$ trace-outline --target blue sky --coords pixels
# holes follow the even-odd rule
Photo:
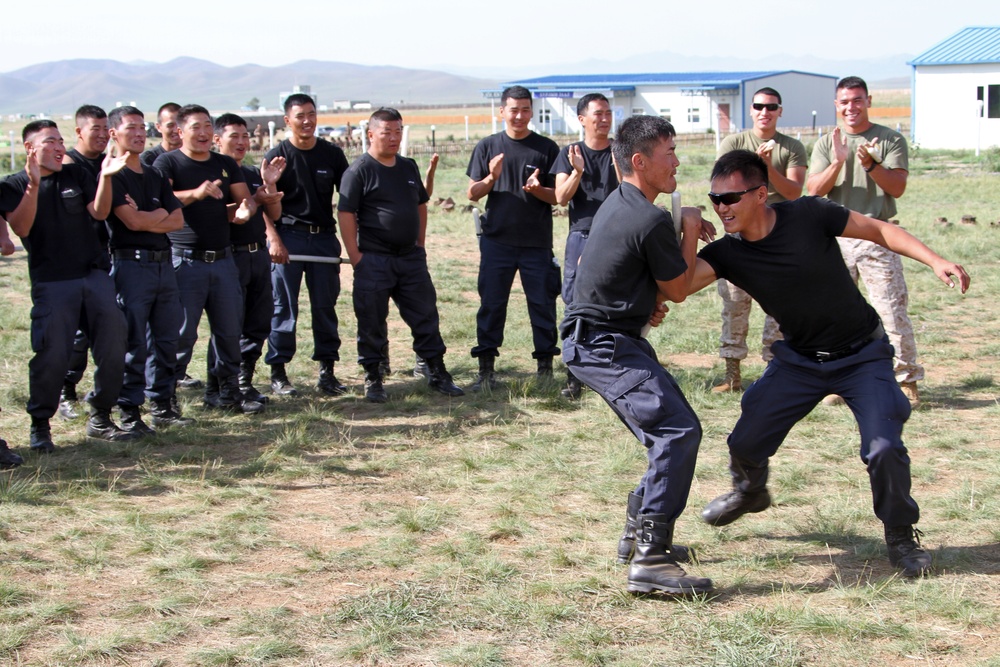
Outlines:
[[[273,66],[306,59],[466,71],[471,67],[499,70],[538,66],[548,71],[561,64],[592,60],[614,61],[641,54],[667,51],[685,55],[762,57],[779,54],[819,56],[839,61],[922,51],[964,27],[974,25],[1000,25],[1000,2],[977,0],[932,3],[919,0],[873,0],[835,3],[779,0],[690,2],[635,0],[628,2],[529,3],[429,0],[411,3],[370,0],[315,4],[316,10],[298,10],[304,3],[253,0],[202,3],[52,0],[43,3],[20,0],[6,3],[0,11],[0,72],[8,72],[35,63],[85,57],[163,62],[179,56],[193,56],[228,66],[249,63]]]

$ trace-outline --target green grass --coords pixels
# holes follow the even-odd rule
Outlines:
[[[688,506],[677,525],[678,540],[698,550],[691,572],[714,579],[716,595],[688,602],[626,595],[624,571],[613,563],[627,495],[645,468],[645,453],[601,400],[589,391],[577,403],[559,397],[560,381],[536,382],[523,293],[515,282],[497,391],[455,399],[437,396],[409,375],[413,357],[409,333],[392,311],[390,403],[378,407],[361,401],[361,371],[353,362],[350,269],[344,268],[340,311],[345,343],[337,374],[353,391],[340,399],[318,394],[305,302],[299,353],[288,369],[303,396],[275,401],[254,419],[205,413],[196,392],[181,392],[182,405],[199,424],[127,445],[98,443],[83,437],[83,422],[52,422],[60,453],[46,458],[25,451],[29,290],[24,253],[0,260],[0,407],[0,434],[27,457],[24,467],[0,473],[0,663],[18,665],[618,665],[999,665],[1000,575],[998,354],[1000,231],[991,227],[999,178],[966,154],[915,150],[900,223],[967,268],[974,280],[967,296],[947,289],[923,266],[905,261],[921,362],[927,367],[922,406],[912,415],[905,434],[925,538],[939,575],[919,582],[901,581],[888,565],[851,414],[843,408],[820,407],[794,428],[773,462],[774,508],[718,530],[699,521],[700,506],[728,487],[725,439],[739,413],[738,397],[708,392],[723,372],[717,353],[720,301],[711,288],[674,307],[650,339],[699,415],[705,432]],[[428,246],[438,293],[449,368],[463,387],[474,377],[477,251],[468,214],[431,207]],[[680,183],[685,204],[705,203],[712,147],[683,145]],[[464,203],[465,156],[446,155],[439,170],[436,195]],[[746,379],[764,372],[756,348],[763,315],[753,308]],[[204,330],[192,368],[204,368]],[[556,218],[557,247],[566,233],[566,217]],[[979,218],[976,226],[957,224],[966,213]]]

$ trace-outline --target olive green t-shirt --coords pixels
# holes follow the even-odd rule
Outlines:
[[[807,154],[804,146],[800,141],[776,131],[773,138],[776,144],[771,153],[771,159],[773,168],[785,176],[789,167],[807,167]],[[722,140],[718,153],[718,157],[734,150],[747,150],[755,152],[765,141],[757,137],[752,130],[727,136]],[[773,185],[769,183],[767,204],[771,204],[787,200],[774,189]]]
[[[874,124],[867,130],[857,134],[842,133],[847,139],[848,157],[838,175],[835,185],[826,197],[841,204],[847,208],[884,221],[896,215],[897,210],[895,199],[885,193],[865,171],[856,155],[859,146],[877,137],[882,153],[882,165],[888,169],[900,169],[908,171],[908,155],[907,142],[901,134],[882,125]],[[822,172],[833,162],[831,132],[818,139],[813,150],[810,170],[811,174]]]

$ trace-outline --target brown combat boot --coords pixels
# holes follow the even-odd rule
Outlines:
[[[742,391],[740,364],[740,360],[736,359],[726,358],[726,372],[722,383],[712,388],[712,393],[734,392],[738,392]]]

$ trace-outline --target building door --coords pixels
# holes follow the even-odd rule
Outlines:
[[[718,117],[719,133],[724,134],[730,132],[731,125],[730,116],[730,104],[726,103],[720,103],[718,106]]]

